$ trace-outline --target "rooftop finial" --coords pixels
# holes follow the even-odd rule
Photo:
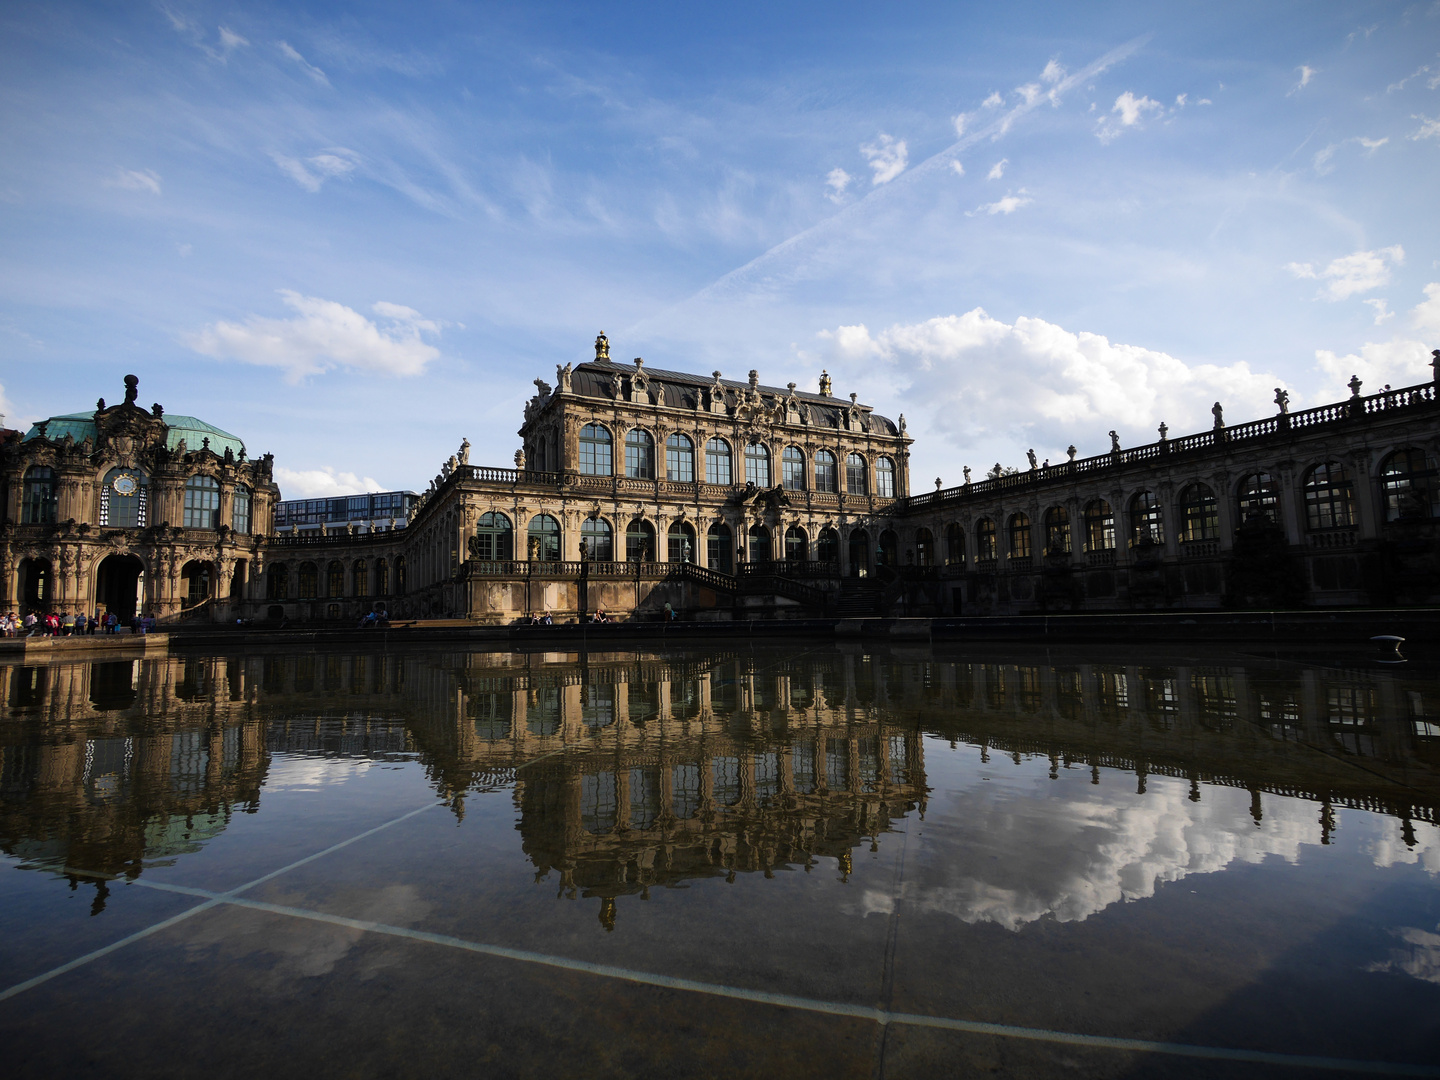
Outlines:
[[[125,404],[133,406],[135,402],[138,392],[138,377],[132,374],[127,374],[124,379],[124,383],[126,388],[125,400]]]
[[[610,359],[608,339],[602,330],[595,340],[595,359],[598,361],[607,361]]]
[[[819,381],[819,392],[820,396],[828,397],[832,395],[832,381],[826,370],[823,369]]]

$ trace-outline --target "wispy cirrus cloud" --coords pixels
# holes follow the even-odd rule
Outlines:
[[[1332,301],[1339,301],[1389,284],[1391,266],[1403,264],[1405,255],[1402,245],[1393,245],[1382,249],[1356,252],[1333,260],[1322,269],[1311,263],[1290,262],[1283,267],[1297,278],[1316,280],[1324,283],[1317,297]]]
[[[1287,92],[1287,96],[1293,96],[1299,93],[1303,89],[1308,86],[1318,72],[1317,70],[1307,65],[1302,65],[1294,69],[1299,72],[1299,78],[1295,85]]]
[[[908,151],[906,142],[882,132],[878,134],[875,141],[861,146],[860,150],[873,172],[872,184],[877,186],[893,180],[904,171],[908,163]]]
[[[324,71],[307,61],[303,55],[286,41],[281,40],[276,43],[278,49],[282,55],[299,66],[302,71],[318,84],[328,87],[332,85]]]
[[[1420,127],[1408,137],[1415,141],[1430,138],[1440,138],[1440,119],[1434,119],[1421,114],[1413,114],[1412,119],[1420,121]]]
[[[312,193],[319,192],[326,181],[330,179],[348,177],[355,169],[360,158],[355,152],[344,148],[332,148],[302,160],[272,151],[270,156],[280,170],[303,188]]]
[[[998,200],[978,206],[975,210],[967,212],[967,216],[985,215],[990,216],[1011,214],[1021,207],[1031,204],[1034,200],[1025,189],[1021,188],[1016,193],[1010,193]]]
[[[340,303],[280,289],[283,302],[297,313],[289,319],[250,315],[241,322],[219,321],[182,339],[191,348],[204,356],[281,369],[290,383],[340,367],[358,373],[397,376],[419,376],[441,353],[424,338],[438,336],[441,327],[412,308],[383,301],[371,305],[378,322]]]
[[[105,181],[106,186],[114,187],[133,191],[145,191],[158,196],[162,194],[161,179],[158,173],[151,169],[135,170],[118,167],[115,173]]]
[[[1335,165],[1333,160],[1337,152],[1347,144],[1359,144],[1368,156],[1373,154],[1390,141],[1388,136],[1375,139],[1357,136],[1327,145],[1315,154],[1312,160],[1313,167],[1317,175],[1327,175],[1335,170]]]
[[[826,186],[829,190],[826,197],[837,204],[843,200],[844,194],[853,178],[843,168],[837,167],[829,172],[826,177]]]
[[[992,180],[997,180],[1002,178],[1009,163],[1008,158],[1003,158],[994,164],[987,174],[987,179]]]

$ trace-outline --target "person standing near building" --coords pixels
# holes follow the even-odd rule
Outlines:
[[[103,621],[102,613],[98,609],[90,619],[87,631],[88,635],[94,635],[97,629]]]
[[[86,614],[82,611],[75,615],[73,622],[73,632],[75,636],[84,636],[86,632],[87,618]]]

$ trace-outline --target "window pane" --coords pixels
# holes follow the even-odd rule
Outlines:
[[[762,444],[748,444],[745,450],[745,475],[747,483],[752,483],[758,487],[767,487],[771,485],[768,449]]]
[[[732,482],[731,451],[729,446],[723,439],[715,438],[708,441],[706,448],[706,483],[729,486]]]
[[[678,434],[673,434],[666,441],[667,477],[671,482],[690,483],[694,481],[694,454],[693,445],[688,437]]]
[[[805,462],[803,453],[799,448],[792,446],[787,446],[784,450],[782,458],[782,479],[783,487],[787,490],[803,490],[805,482]]]

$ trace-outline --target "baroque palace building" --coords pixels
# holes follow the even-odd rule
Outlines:
[[[275,530],[271,456],[250,461],[240,440],[201,421],[137,408],[132,376],[122,405],[52,418],[0,442],[0,587],[10,608],[146,611],[164,620],[355,620],[369,611],[503,623],[544,611],[561,621],[599,612],[657,618],[666,605],[694,619],[830,616],[927,616],[1196,608],[1440,603],[1440,411],[1434,382],[1365,395],[1357,378],[1346,401],[1292,413],[1282,391],[1273,416],[1228,426],[1217,402],[1210,431],[1123,447],[1113,431],[1110,452],[1014,471],[912,494],[907,428],[834,391],[822,372],[817,393],[724,379],[615,363],[602,333],[592,361],[558,368],[555,387],[539,379],[524,414],[514,468],[471,465],[466,440],[409,511],[404,528]]]

